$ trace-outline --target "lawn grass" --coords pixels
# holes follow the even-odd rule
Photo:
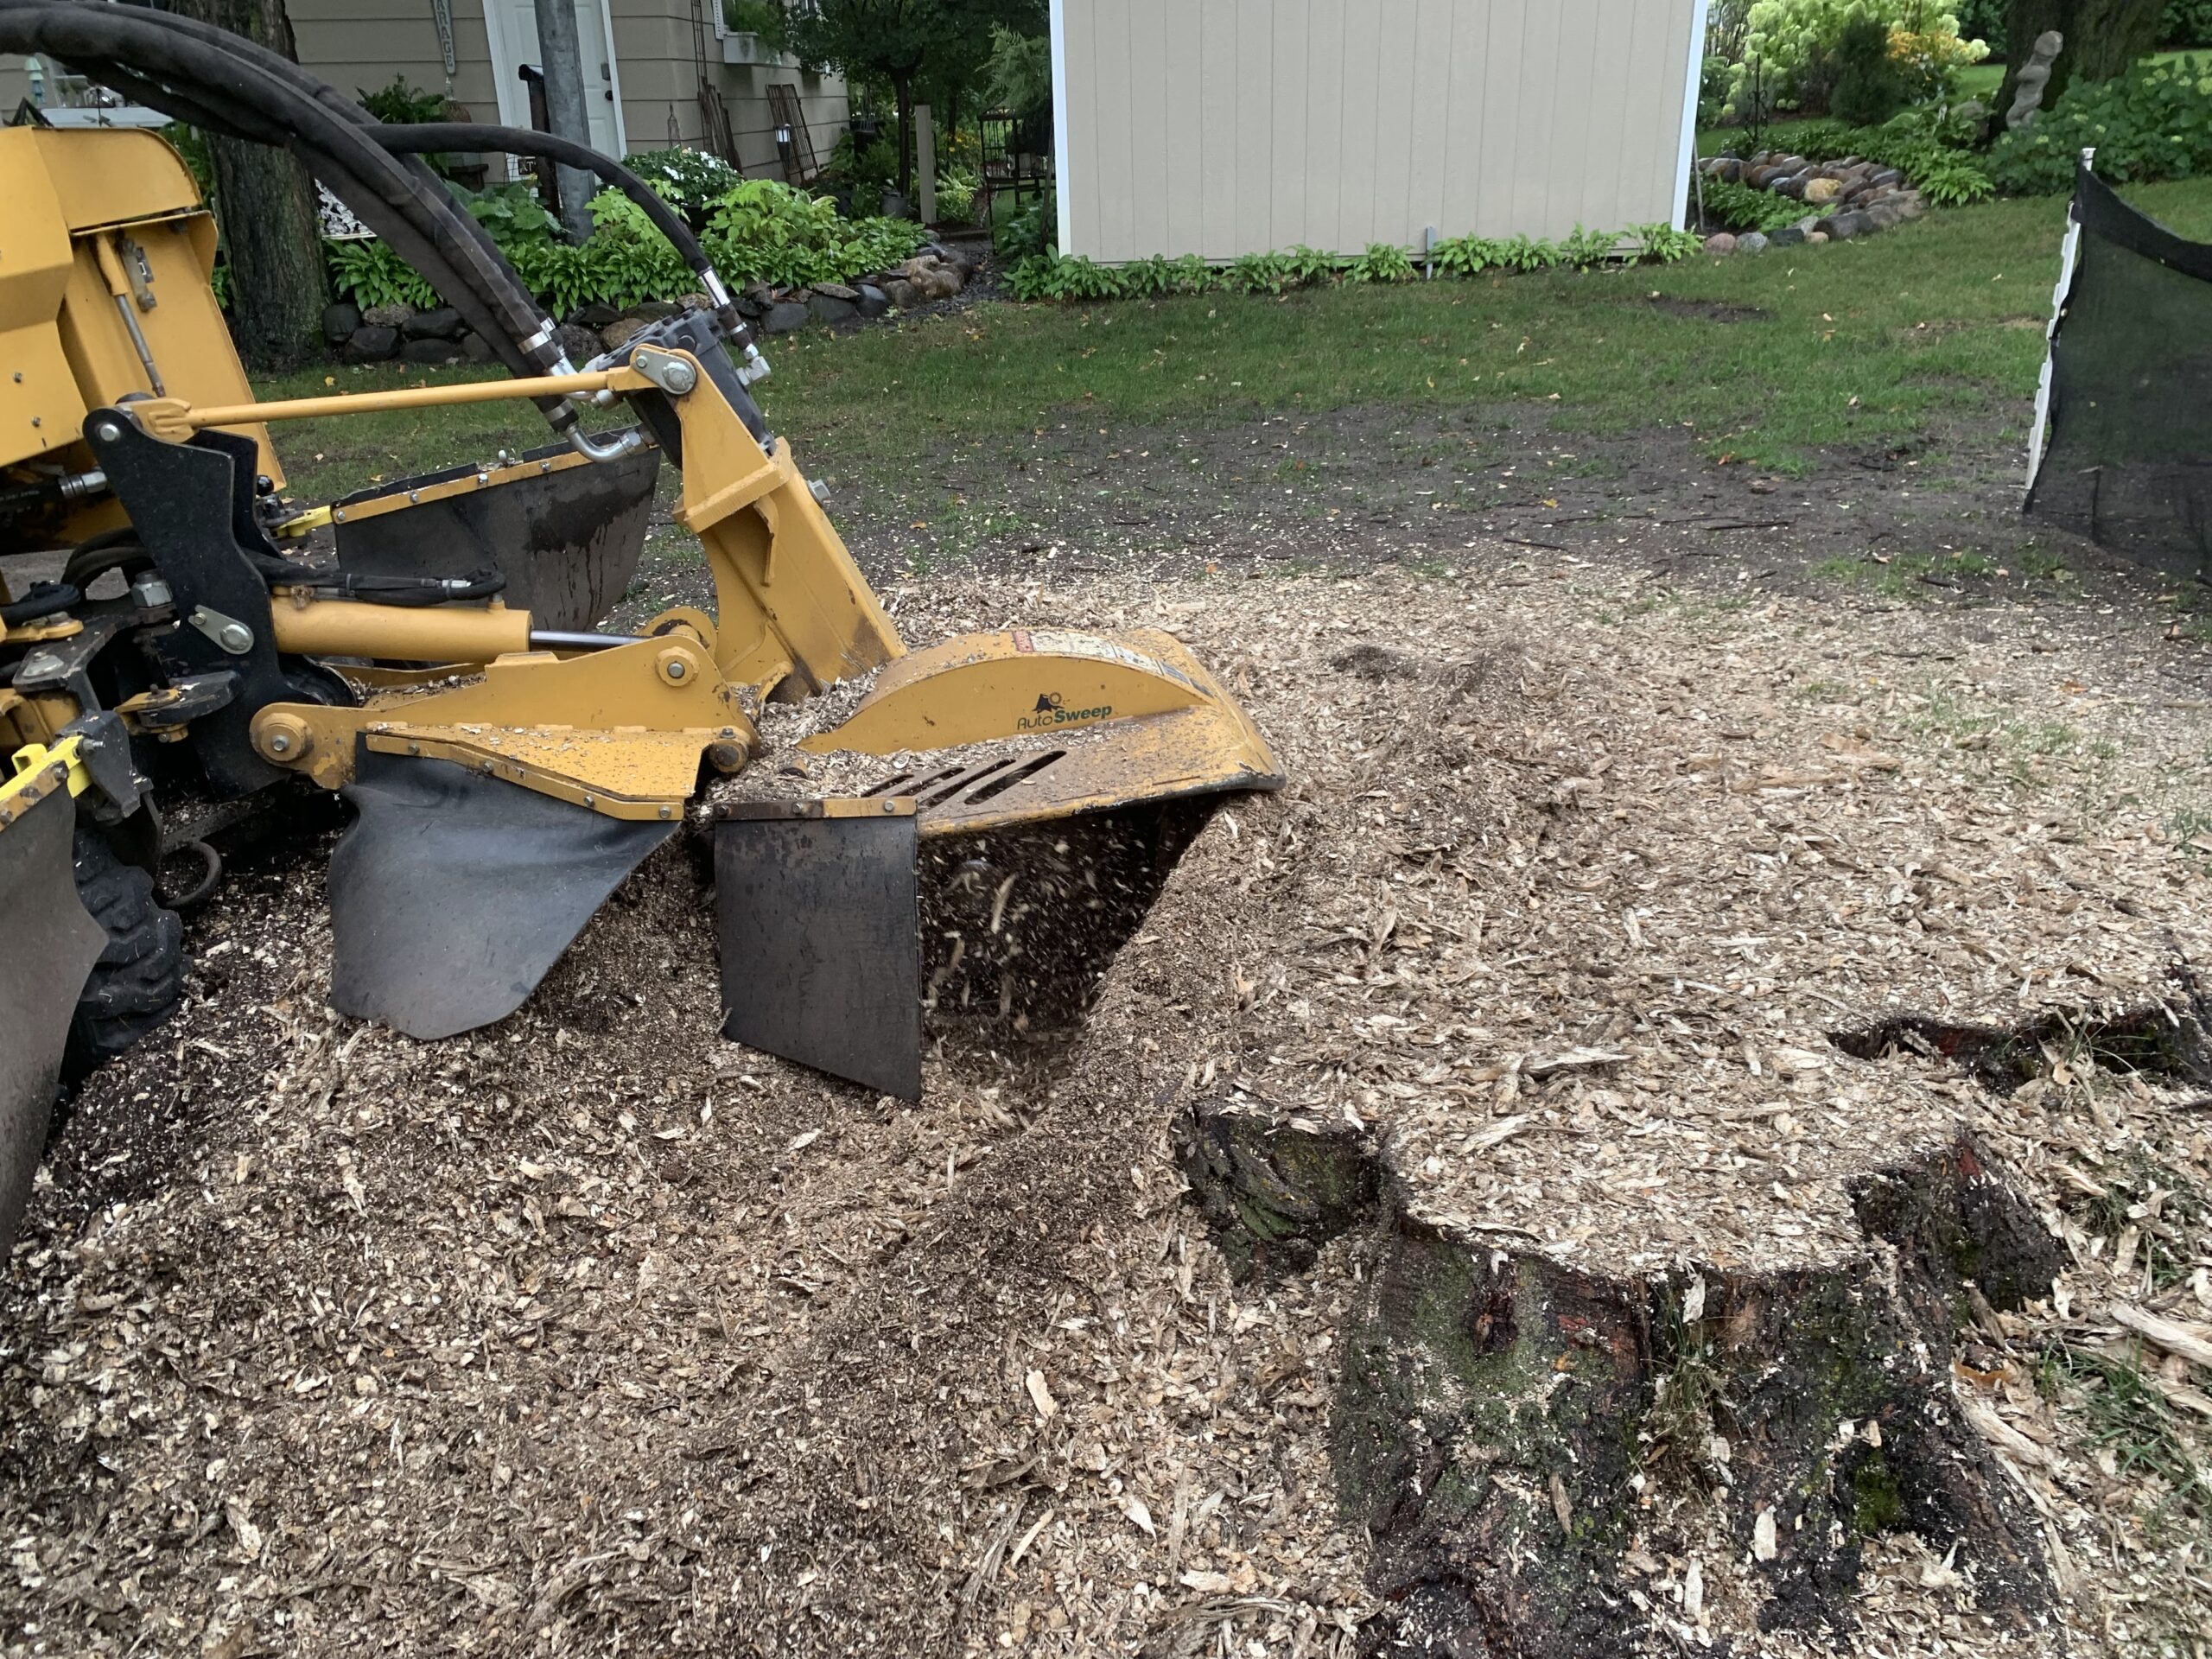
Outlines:
[[[984,304],[962,313],[837,336],[811,331],[766,343],[775,375],[758,390],[772,423],[797,435],[803,456],[889,457],[1069,425],[1227,423],[1354,406],[1549,405],[1565,429],[1617,432],[1676,423],[1692,429],[1706,454],[1789,472],[1822,446],[1936,446],[1961,420],[1989,429],[1993,410],[2024,427],[2039,363],[2064,213],[2062,198],[2007,200],[1943,212],[1865,241],[1598,272],[1505,275],[1389,287],[1345,285],[1271,298],[1224,294],[1084,306]],[[277,434],[296,494],[325,495],[406,472],[546,441],[535,411],[517,404],[298,423]],[[486,372],[378,369],[317,371],[264,384],[277,397],[444,380]],[[2132,199],[2185,235],[2212,238],[2212,180],[2131,188]],[[1694,313],[1700,305],[1738,308],[1731,321]]]

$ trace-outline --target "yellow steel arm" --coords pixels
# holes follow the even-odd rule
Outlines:
[[[601,391],[626,392],[649,389],[651,383],[631,369],[620,368],[567,375],[508,378],[202,408],[179,398],[140,399],[129,409],[151,435],[173,442],[183,442],[199,429],[404,409],[452,406],[516,399],[594,395]]]

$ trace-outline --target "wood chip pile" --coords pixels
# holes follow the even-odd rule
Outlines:
[[[890,595],[909,638],[1014,623],[1166,626],[1191,643],[1280,747],[1292,788],[1224,807],[1191,849],[1073,1039],[933,1058],[923,1104],[905,1108],[721,1042],[705,864],[679,842],[632,878],[519,1014],[488,1031],[429,1046],[331,1015],[320,859],[242,881],[198,931],[194,1006],[156,1041],[86,1087],[41,1181],[0,1310],[0,1414],[10,1566],[0,1577],[0,1628],[10,1653],[1353,1653],[1382,1602],[1363,1520],[1340,1505],[1330,1430],[1344,1328],[1363,1292],[1363,1237],[1340,1236],[1305,1272],[1236,1281],[1185,1195],[1171,1136],[1202,1099],[1360,1130],[1382,1153],[1395,1219],[1605,1275],[1817,1267],[1863,1248],[1845,1184],[1974,1132],[2069,1250],[2054,1296],[1975,1325],[1951,1386],[2044,1527],[2057,1587],[2047,1622],[2001,1627],[1948,1540],[1890,1533],[1869,1543],[1851,1628],[1763,1635],[1757,1563],[1699,1528],[1695,1494],[1654,1487],[1618,1605],[1624,1640],[1657,1650],[2120,1653],[2212,1637],[2202,1431],[2212,1413],[2212,1155],[2197,1079],[2145,1034],[2196,1016],[2184,963],[2212,963],[2201,830],[2212,799],[2200,696],[2107,642],[2043,638],[2029,619],[1686,601],[1613,575],[1513,566],[1484,585],[1392,577],[1031,588],[939,583]],[[2120,1071],[2112,1034],[2158,1068]],[[1961,1030],[2005,1039],[1952,1059]]]

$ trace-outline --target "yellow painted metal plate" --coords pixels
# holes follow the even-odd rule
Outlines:
[[[1147,630],[1111,636],[1067,630],[1016,630],[958,637],[909,655],[885,669],[869,696],[842,726],[806,740],[801,747],[815,752],[852,751],[885,755],[1033,734],[1049,735],[1107,722],[1166,714],[1221,695],[1205,671],[1173,636]]]
[[[702,750],[717,738],[714,730],[609,732],[521,728],[462,728],[394,723],[370,729],[363,740],[372,752],[447,760],[533,791],[590,808],[607,817],[632,820],[677,817],[696,787]]]
[[[917,796],[924,836],[967,833],[1179,797],[1281,787],[1282,769],[1263,736],[1190,652],[1171,636],[1148,630],[1107,636],[1058,629],[957,637],[887,667],[872,694],[844,725],[806,741],[804,749],[900,756],[899,766],[878,788]],[[980,754],[959,752],[976,744],[988,747]]]

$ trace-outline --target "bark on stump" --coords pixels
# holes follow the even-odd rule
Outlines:
[[[1383,1151],[1350,1127],[1282,1119],[1245,1103],[1201,1103],[1179,1128],[1180,1160],[1215,1239],[1243,1276],[1297,1271],[1331,1237],[1360,1228],[1367,1293],[1350,1322],[1332,1423],[1332,1449],[1342,1502],[1369,1527],[1385,1616],[1370,1627],[1370,1651],[1554,1659],[1632,1652],[1649,1623],[1628,1600],[1624,1557],[1638,1538],[1668,1535],[1668,1499],[1688,1496],[1725,1529],[1732,1556],[1751,1556],[1771,1516],[1773,1556],[1759,1563],[1764,1629],[1847,1625],[1866,1539],[1905,1529],[1958,1548],[1957,1566],[1974,1575],[1981,1605],[2028,1624],[2048,1606],[2048,1577],[2031,1518],[1955,1405],[1949,1371],[1954,1333],[1980,1302],[2004,1310],[2048,1294],[2061,1249],[1964,1134],[1938,1155],[1869,1174],[1849,1188],[1865,1248],[1830,1266],[1764,1274],[1692,1268],[1657,1278],[1592,1274],[1498,1241],[1448,1236],[1412,1216]],[[1706,1458],[1714,1434],[1730,1443],[1724,1478]]]

